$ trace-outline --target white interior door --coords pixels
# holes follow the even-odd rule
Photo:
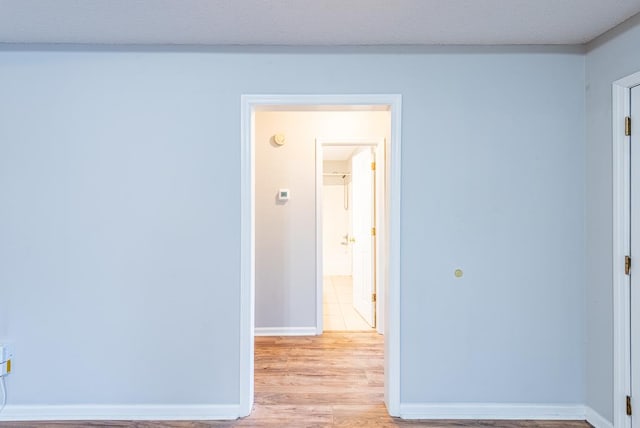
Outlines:
[[[353,304],[355,309],[365,320],[369,325],[374,326],[375,321],[374,276],[373,250],[375,244],[372,229],[374,225],[374,200],[373,196],[375,171],[372,170],[373,152],[369,147],[355,153],[352,158],[352,218],[353,242],[352,251],[353,263],[352,268],[353,290]]]
[[[640,426],[640,400],[640,262],[640,216],[640,96],[640,85],[631,89],[631,123],[633,124],[631,136],[630,153],[631,188],[630,193],[631,202],[630,225],[631,234],[630,239],[630,252],[633,263],[630,279],[630,299],[631,305],[630,309],[631,329],[631,396],[634,413],[632,417],[632,426]],[[637,418],[639,422],[635,422]]]

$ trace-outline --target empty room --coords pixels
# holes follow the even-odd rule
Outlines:
[[[639,252],[640,150],[634,150],[640,125],[640,0],[517,0],[284,1],[230,0],[0,0],[0,426],[370,426],[633,427],[640,410],[640,299],[637,260]]]

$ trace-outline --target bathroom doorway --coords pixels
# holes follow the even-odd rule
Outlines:
[[[317,227],[322,230],[322,244],[318,251],[319,258],[318,263],[322,270],[322,325],[324,331],[370,331],[378,326],[378,307],[383,306],[382,295],[378,291],[379,261],[378,234],[383,235],[384,227],[377,221],[383,217],[381,212],[384,202],[384,165],[377,165],[376,158],[384,156],[384,137],[376,139],[317,141],[318,149],[317,159],[321,159],[322,180],[318,185]],[[382,334],[382,327],[377,330]]]

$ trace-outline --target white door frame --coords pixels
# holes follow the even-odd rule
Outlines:
[[[630,277],[624,273],[624,257],[630,253],[630,153],[629,149],[630,137],[625,136],[624,117],[630,115],[630,88],[640,84],[640,72],[634,74],[614,82],[612,86],[612,117],[613,143],[612,147],[613,163],[613,285],[614,333],[614,372],[613,405],[614,427],[619,428],[630,427],[631,420],[626,414],[626,396],[630,394],[631,383],[630,378],[631,372],[630,349],[630,295],[629,291]]]
[[[386,291],[385,338],[385,402],[390,415],[399,417],[400,391],[400,219],[401,195],[401,94],[355,94],[351,95],[241,95],[241,159],[240,270],[240,305],[239,394],[240,416],[250,415],[254,399],[254,329],[255,307],[255,160],[254,137],[255,111],[305,107],[315,111],[362,110],[389,109],[391,116],[391,138],[387,162],[390,177],[388,195],[389,212],[388,223],[388,287]]]
[[[380,150],[385,150],[385,137],[376,138],[360,138],[356,139],[317,138],[316,143],[316,269],[316,328],[317,334],[322,334],[323,330],[323,210],[322,202],[323,186],[323,147],[374,147],[376,152],[376,162],[380,163],[378,159],[385,159],[384,152],[380,156]],[[387,288],[387,279],[383,274],[386,262],[388,258],[386,242],[387,230],[385,207],[388,196],[383,185],[384,181],[379,179],[378,169],[376,171],[376,202],[375,206],[376,216],[376,236],[375,269],[376,293],[381,297],[376,299],[376,329],[380,334],[384,333],[384,292]],[[386,164],[381,171],[384,179],[386,175]]]

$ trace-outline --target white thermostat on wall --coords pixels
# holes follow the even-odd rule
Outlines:
[[[290,194],[290,193],[289,189],[279,189],[278,192],[278,200],[281,201],[285,201],[289,200]]]

